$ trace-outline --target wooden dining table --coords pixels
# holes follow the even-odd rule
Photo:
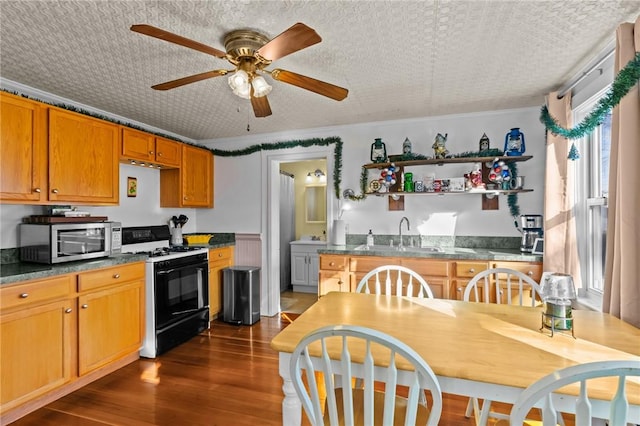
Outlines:
[[[561,368],[594,361],[617,360],[637,360],[640,364],[640,330],[609,314],[585,310],[573,310],[574,333],[555,331],[552,335],[549,329],[542,328],[542,307],[524,307],[512,305],[476,303],[441,299],[427,299],[369,294],[332,292],[323,297],[271,340],[271,347],[279,352],[279,371],[283,381],[283,426],[299,425],[301,421],[301,404],[291,381],[289,363],[292,352],[305,335],[318,328],[330,325],[349,324],[369,327],[386,333],[399,339],[417,351],[431,367],[439,380],[442,392],[513,404],[524,389],[535,381]],[[612,381],[598,380],[592,385],[595,417],[605,417],[608,412],[607,402],[615,392],[615,385]],[[626,391],[630,402],[630,414],[635,424],[640,424],[640,380],[631,380]],[[567,402],[572,398],[560,398],[558,411],[571,412],[572,408]],[[577,394],[577,387],[562,388],[562,392]],[[404,379],[401,373],[399,384]]]

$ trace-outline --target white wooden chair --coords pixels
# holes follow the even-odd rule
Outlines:
[[[589,399],[588,392],[589,379],[608,377],[617,378],[617,384],[614,388],[616,393],[604,409],[608,414],[608,426],[625,426],[632,420],[628,413],[631,409],[635,410],[633,423],[637,423],[640,412],[638,407],[630,408],[627,400],[626,381],[629,376],[640,377],[640,362],[636,360],[616,361],[618,360],[586,363],[564,368],[550,374],[535,382],[525,389],[516,401],[510,413],[510,425],[525,425],[530,423],[525,419],[532,407],[537,404],[541,405],[542,421],[543,426],[555,426],[558,421],[557,412],[562,409],[561,404],[569,403],[575,406],[576,420],[575,425],[592,425],[593,409],[600,402]],[[574,399],[565,395],[553,394],[555,390],[574,383],[579,383],[580,387],[579,396]],[[633,382],[638,383],[637,379]]]
[[[384,265],[374,269],[366,274],[359,282],[356,289],[355,293],[382,294],[401,296],[409,296],[421,298],[434,298],[433,294],[427,282],[416,272],[406,267],[395,265]],[[392,276],[396,277],[393,280]]]
[[[466,286],[463,296],[464,301],[491,303],[501,303],[505,301],[509,304],[514,304],[535,306],[541,302],[541,290],[539,284],[530,277],[519,271],[507,268],[490,268],[475,275]],[[476,425],[485,426],[489,418],[508,419],[508,415],[490,411],[491,401],[485,399],[481,407],[477,398],[470,398],[464,415],[468,418],[474,413]]]
[[[422,425],[434,426],[438,424],[442,409],[442,394],[437,378],[425,361],[412,349],[394,337],[369,328],[350,325],[335,325],[321,328],[310,333],[302,339],[293,352],[290,362],[290,371],[294,387],[301,401],[305,412],[313,426],[328,424],[333,425]],[[407,370],[411,368],[412,379],[406,397],[398,396],[397,391],[404,388],[397,385],[399,369]],[[430,407],[419,403],[420,395],[430,391],[432,403]],[[319,390],[315,372],[321,372],[324,379],[324,388]],[[354,378],[363,378],[363,388],[353,388]],[[381,366],[374,365],[374,352]],[[326,395],[326,402],[321,397],[322,390]]]

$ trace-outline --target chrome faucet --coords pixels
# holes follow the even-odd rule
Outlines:
[[[410,231],[410,226],[409,219],[406,217],[402,217],[399,224],[399,241],[398,250],[403,250],[404,248],[403,239],[402,224],[405,220],[407,225],[407,230]]]

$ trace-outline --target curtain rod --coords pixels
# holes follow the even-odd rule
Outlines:
[[[600,55],[594,64],[589,66],[578,77],[574,77],[573,81],[567,84],[558,90],[557,98],[560,99],[569,92],[581,82],[590,74],[597,69],[615,53],[615,45],[612,41],[605,49]]]

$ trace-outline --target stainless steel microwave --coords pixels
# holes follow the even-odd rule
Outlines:
[[[122,227],[120,222],[97,222],[93,223],[34,224],[20,224],[19,236],[20,254],[20,261],[53,264],[65,262],[105,257],[115,253],[120,253],[122,246]]]

